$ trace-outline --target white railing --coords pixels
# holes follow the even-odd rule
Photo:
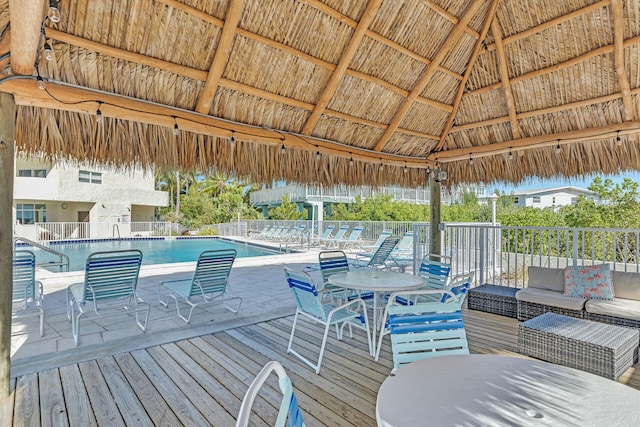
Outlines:
[[[179,234],[180,225],[168,222],[137,222],[131,223],[93,222],[45,222],[32,224],[17,224],[14,228],[14,237],[21,237],[38,242],[57,240],[72,240],[145,237],[166,237]]]
[[[250,193],[250,203],[254,205],[277,204],[282,202],[283,196],[287,195],[291,202],[316,201],[339,203],[353,203],[358,195],[365,199],[377,195],[391,196],[394,200],[410,202],[416,204],[428,204],[430,194],[428,189],[408,189],[396,187],[380,187],[376,188],[364,186],[360,187],[336,186],[328,188],[320,185],[298,185],[296,184],[256,191]]]

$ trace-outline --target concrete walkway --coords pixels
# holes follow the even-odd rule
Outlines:
[[[81,319],[79,345],[75,346],[71,331],[71,324],[66,317],[66,289],[69,284],[83,281],[84,272],[54,273],[39,271],[36,276],[44,285],[45,328],[43,337],[39,336],[38,320],[36,316],[14,320],[12,326],[12,362],[11,377],[82,361],[170,342],[290,315],[295,312],[295,304],[284,279],[283,266],[300,269],[307,265],[317,263],[318,251],[249,258],[239,258],[235,261],[229,281],[233,294],[244,299],[238,314],[233,314],[221,304],[209,304],[195,309],[189,325],[177,317],[174,304],[166,308],[158,302],[156,284],[163,280],[190,277],[196,262],[148,266],[142,266],[138,287],[140,297],[151,305],[149,324],[145,334],[136,325],[134,316],[122,313],[118,315],[97,317],[88,313]],[[314,272],[312,276],[320,282],[319,272]]]

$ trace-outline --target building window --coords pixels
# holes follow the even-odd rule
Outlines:
[[[538,204],[541,202],[541,197],[539,196],[533,196],[533,203]]]
[[[89,183],[96,184],[102,184],[102,174],[97,172],[88,171],[80,170],[79,173],[79,182]]]
[[[21,224],[33,224],[36,222],[46,222],[46,205],[42,204],[16,204],[16,217],[17,221]]]
[[[38,169],[34,170],[28,169],[20,169],[22,170],[18,170],[18,176],[21,177],[31,177],[46,178],[46,173],[47,173],[46,169]]]
[[[574,205],[577,203],[577,197],[572,197],[571,200],[571,204]]]

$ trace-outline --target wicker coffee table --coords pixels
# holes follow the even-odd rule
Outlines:
[[[518,288],[488,284],[485,284],[469,290],[467,300],[467,308],[515,318],[517,317],[517,301],[514,294],[521,289]]]
[[[518,351],[523,354],[540,359],[590,372],[617,381],[621,374],[634,364],[638,359],[639,331],[632,329],[569,317],[549,312],[520,324],[518,332]]]

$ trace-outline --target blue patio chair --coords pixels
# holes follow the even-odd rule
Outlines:
[[[253,404],[262,386],[273,371],[278,375],[279,383],[279,387],[283,395],[281,400],[277,417],[273,425],[275,427],[305,427],[302,414],[299,408],[291,381],[281,364],[275,361],[270,361],[264,366],[250,385],[243,399],[236,423],[236,427],[248,427]]]
[[[78,346],[80,318],[92,307],[94,313],[98,315],[103,314],[105,310],[115,309],[128,311],[133,310],[135,314],[137,324],[143,332],[146,331],[150,308],[149,304],[139,298],[136,291],[142,257],[142,252],[138,250],[120,250],[122,251],[99,252],[93,253],[88,256],[86,261],[84,282],[70,285],[66,290],[67,302],[67,317],[72,323],[72,330],[75,343]],[[139,318],[139,313],[144,313],[144,323]]]
[[[370,353],[372,353],[372,345],[365,303],[362,299],[356,298],[344,304],[337,306],[333,304],[323,304],[317,289],[311,277],[306,273],[284,268],[285,276],[297,306],[287,349],[287,353],[291,353],[316,371],[317,375],[320,371],[321,365],[330,327],[335,325],[338,340],[342,340],[345,326],[349,326],[349,333],[352,338],[352,326],[359,327],[367,331],[367,341]],[[293,349],[293,342],[297,323],[300,316],[304,316],[313,322],[326,325],[321,343],[317,363],[312,362]]]
[[[35,280],[35,254],[27,250],[18,250],[14,252],[12,268],[13,269],[12,290],[12,319],[29,317],[34,315],[39,316],[40,326],[40,336],[44,335],[44,321],[45,311],[43,307],[43,287],[42,282]]]
[[[363,227],[356,226],[358,227],[354,227],[349,235],[341,241],[337,241],[336,245],[344,250],[352,249],[358,246],[362,243],[360,236],[363,231]]]
[[[469,283],[464,283],[451,290],[423,290],[395,292],[390,297],[383,316],[386,320],[384,329],[379,336],[375,359],[378,360],[382,343],[384,336],[390,334],[393,355],[394,369],[411,362],[429,357],[469,353],[467,340],[462,317],[461,306],[470,287]],[[430,300],[423,301],[419,298],[427,296]],[[407,300],[420,302],[407,304]]]
[[[234,249],[204,251],[200,255],[193,276],[189,279],[181,279],[162,281],[157,284],[158,299],[163,306],[168,307],[170,300],[174,299],[178,316],[187,323],[189,323],[195,306],[205,303],[212,303],[225,302],[225,307],[234,313],[238,312],[242,302],[242,298],[233,296],[229,291],[228,280],[236,254]],[[185,317],[180,310],[179,300],[187,304],[190,308],[188,315]],[[237,306],[233,308],[227,305],[227,301],[238,301]],[[170,292],[163,297],[161,291],[162,287]]]
[[[448,257],[435,254],[428,254],[423,259],[420,265],[418,274],[425,279],[426,284],[425,289],[446,289],[450,278],[451,268],[451,263],[442,261],[449,258]],[[437,261],[431,258],[439,258],[441,261]]]
[[[335,296],[345,299],[346,295],[346,289],[332,284],[328,282],[329,277],[334,274],[348,272],[349,268],[348,260],[344,252],[339,250],[332,251],[323,251],[319,253],[319,264],[323,280],[323,296],[328,294],[333,302]]]

